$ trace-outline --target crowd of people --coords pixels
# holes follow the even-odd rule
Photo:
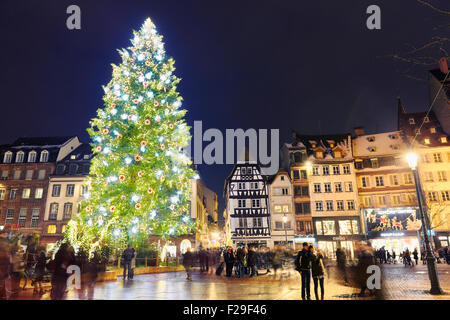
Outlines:
[[[384,246],[379,249],[375,251],[375,256],[378,263],[383,264],[390,264],[403,263],[405,267],[408,266],[413,267],[419,264],[419,260],[421,260],[422,264],[426,264],[426,254],[423,249],[420,253],[416,247],[412,252],[407,248],[398,255],[396,253],[394,250],[388,251]],[[450,264],[450,254],[448,250],[448,246],[447,246],[435,251],[434,253],[437,263],[445,263]],[[396,261],[398,257],[399,261]]]

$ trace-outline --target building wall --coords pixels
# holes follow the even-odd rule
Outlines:
[[[288,242],[289,243],[293,243],[294,239],[295,221],[293,195],[293,188],[291,180],[287,172],[283,171],[278,173],[270,185],[268,185],[269,191],[269,198],[271,218],[271,238],[268,244],[269,248],[273,248],[275,244],[279,244]],[[283,217],[287,218],[286,225],[283,221]]]

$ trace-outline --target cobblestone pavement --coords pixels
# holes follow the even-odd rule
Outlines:
[[[300,300],[300,278],[297,272],[293,270],[285,270],[276,274],[267,274],[252,278],[245,278],[241,279],[235,278],[218,277],[213,274],[206,275],[194,272],[192,282],[186,281],[184,272],[152,274],[135,276],[134,280],[120,280],[108,282],[100,282],[95,287],[94,299],[141,300],[205,300],[209,299],[226,300],[243,300],[247,299],[264,300]],[[382,298],[387,299],[417,300],[422,299],[441,299],[450,300],[450,265],[438,265],[438,269],[441,286],[448,294],[434,297],[425,291],[430,288],[426,266],[420,265],[413,268],[397,265],[383,265]],[[373,299],[373,297],[358,297],[359,289],[349,286],[344,286],[343,281],[337,280],[335,272],[332,267],[329,271],[330,277],[325,279],[325,300],[336,300]],[[49,300],[48,292],[42,296],[34,296],[31,289],[20,292],[19,299],[36,299]],[[73,290],[69,290],[66,295],[66,299],[79,299],[78,293]],[[311,296],[314,300],[313,284],[311,283]]]

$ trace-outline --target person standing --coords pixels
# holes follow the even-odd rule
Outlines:
[[[257,262],[257,254],[254,249],[253,247],[250,247],[248,252],[247,259],[247,265],[249,269],[250,277],[257,275],[257,270],[256,266]]]
[[[134,277],[134,273],[136,266],[136,252],[134,248],[132,248],[133,254],[133,258],[131,260],[131,276],[129,273],[129,278],[131,281]]]
[[[337,267],[340,273],[344,280],[344,285],[347,286],[349,285],[348,280],[346,266],[346,254],[344,250],[339,246],[337,250],[336,251]]]
[[[300,272],[301,276],[301,291],[302,299],[304,300],[306,299],[311,300],[310,293],[311,269],[311,256],[309,250],[308,244],[304,241],[302,250],[298,252],[295,262],[296,266],[296,270]]]
[[[47,259],[45,253],[43,249],[40,249],[35,267],[35,271],[34,286],[33,294],[39,294],[41,295],[45,293],[45,291],[42,287],[42,283],[44,275],[45,275],[45,271]]]
[[[190,248],[187,248],[187,249],[183,256],[183,265],[186,271],[187,279],[188,281],[192,281],[191,275],[191,271],[193,263],[193,255]]]
[[[396,264],[396,254],[394,250],[392,250],[392,255],[393,263]]]
[[[235,259],[233,251],[231,247],[228,247],[226,251],[224,253],[224,259],[226,270],[226,277],[231,277],[233,269],[233,266],[235,262]]]
[[[75,257],[73,252],[73,248],[69,247],[66,243],[62,243],[60,247],[55,256],[55,259],[49,263],[48,268],[53,271],[51,281],[52,285],[51,294],[51,300],[60,300],[63,298],[67,285],[67,280],[68,276],[67,272],[67,268],[71,265],[75,263]]]
[[[413,252],[413,257],[415,261],[415,265],[418,265],[419,256],[418,255],[418,251],[416,247]]]
[[[127,276],[127,272],[128,274],[128,279],[132,278],[131,262],[134,257],[134,249],[132,249],[131,244],[128,244],[127,249],[125,249],[122,255],[123,265],[124,270],[123,273],[123,280],[125,280]]]
[[[367,286],[367,280],[370,275],[367,272],[368,267],[376,264],[376,260],[375,258],[373,249],[369,243],[367,244],[368,245],[361,243],[358,249],[358,255],[357,276],[357,280],[361,290],[359,295],[364,297]],[[376,292],[374,290],[370,290],[371,294],[373,294]]]
[[[245,253],[244,249],[241,246],[237,249],[236,254],[236,273],[238,277],[242,277],[244,274],[244,265]]]
[[[323,261],[323,256],[319,250],[315,255],[315,250],[313,246],[310,246],[311,262],[311,271],[314,285],[314,289],[316,300],[319,300],[318,288],[320,284],[321,293],[320,300],[324,300],[324,283],[325,267]]]

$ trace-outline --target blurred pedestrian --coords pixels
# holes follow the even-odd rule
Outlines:
[[[136,252],[134,248],[132,248],[133,254],[133,258],[131,260],[131,273],[128,278],[132,280],[134,277],[134,273],[136,266],[136,256],[137,256]]]
[[[367,268],[372,265],[375,265],[376,263],[373,250],[370,244],[364,244],[362,242],[357,250],[358,254],[357,277],[357,281],[361,289],[360,296],[364,295],[367,288],[367,280],[370,275],[367,272]],[[371,294],[374,294],[374,291],[370,290]]]
[[[257,260],[257,254],[253,247],[250,247],[248,252],[247,259],[247,265],[249,269],[250,277],[252,277],[258,275],[257,266],[256,268]]]
[[[344,285],[347,286],[349,285],[348,280],[347,273],[347,269],[346,254],[344,250],[339,246],[336,251],[337,266],[338,270],[344,281]]]
[[[187,248],[187,249],[183,256],[183,265],[186,271],[187,279],[188,281],[192,281],[191,275],[191,271],[193,263],[194,262],[193,255],[190,248]]]
[[[413,252],[413,257],[415,261],[415,265],[418,265],[419,256],[418,255],[418,251],[416,247]]]
[[[314,289],[316,300],[319,300],[318,288],[320,284],[320,287],[321,291],[320,300],[324,300],[324,283],[325,267],[323,261],[323,256],[321,252],[319,251],[318,250],[316,254],[313,246],[310,246],[311,261],[311,271],[314,285]]]
[[[0,239],[0,300],[5,300],[9,298],[9,296],[7,293],[7,280],[10,276],[11,265],[10,260],[11,259],[10,255],[10,251],[8,243],[2,239]]]
[[[15,250],[13,250],[11,258],[12,264],[12,270],[11,274],[12,284],[12,296],[15,297],[18,295],[20,287],[20,283],[22,276],[23,278],[25,267],[25,261],[24,252],[23,248],[20,246]]]
[[[55,256],[55,259],[50,262],[48,266],[49,269],[52,270],[52,277],[51,284],[52,282],[51,297],[52,300],[62,300],[67,286],[67,280],[68,276],[67,272],[67,268],[71,265],[75,263],[75,259],[73,251],[73,248],[69,247],[65,242],[59,248]]]
[[[233,251],[231,247],[228,247],[226,251],[224,253],[224,259],[226,270],[226,277],[231,277],[233,269],[234,263],[235,263],[235,259]]]
[[[34,274],[33,285],[34,287],[33,294],[39,294],[41,295],[45,293],[45,291],[42,287],[42,282],[45,275],[46,269],[47,260],[46,255],[43,248],[39,248],[37,255]]]

